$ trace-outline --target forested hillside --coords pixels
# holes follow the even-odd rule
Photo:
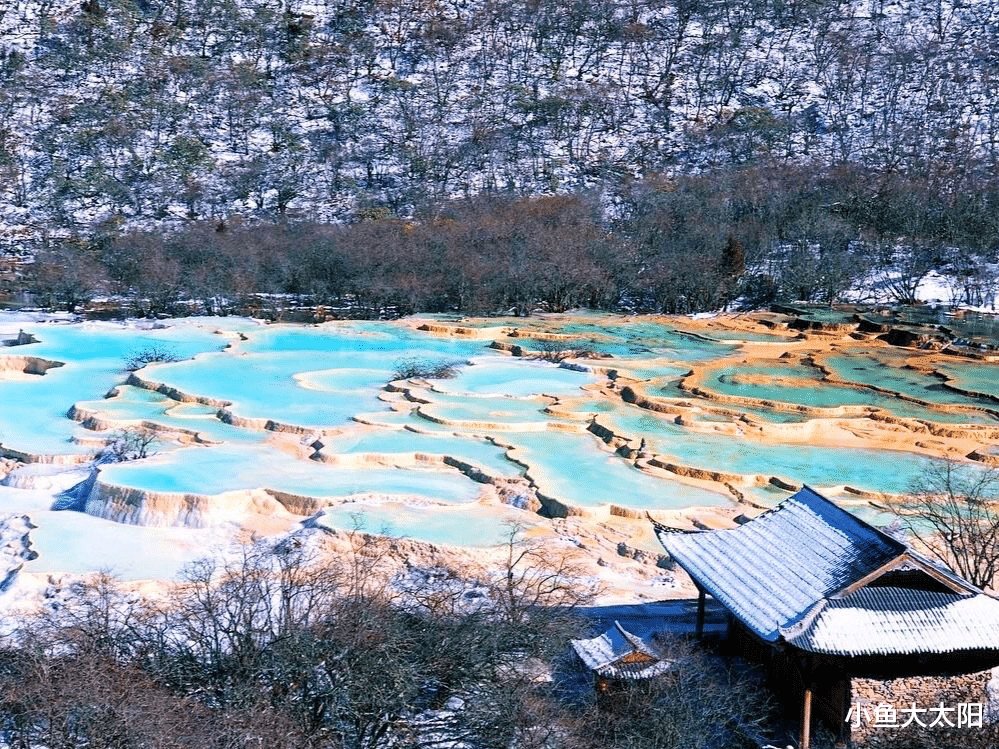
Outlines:
[[[411,308],[558,306],[589,303],[682,311],[714,307],[735,296],[831,300],[863,286],[903,300],[931,267],[946,272],[956,301],[980,305],[994,297],[999,208],[999,1],[629,0],[6,0],[0,4],[0,213],[7,247],[46,247],[52,262],[102,291],[200,295],[260,291],[341,295],[369,293]],[[43,273],[36,290],[58,292],[57,273]],[[238,284],[219,280],[217,267],[240,270]],[[523,277],[545,287],[507,293]],[[400,255],[409,281],[390,269]],[[455,278],[452,269],[465,263],[472,275]],[[415,271],[438,266],[442,278]]]

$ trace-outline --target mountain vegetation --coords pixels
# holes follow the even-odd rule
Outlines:
[[[949,301],[981,306],[995,298],[999,221],[999,2],[993,0],[416,0],[11,0],[0,7],[0,219],[6,246],[40,260],[26,282],[40,299],[72,308],[96,294],[128,294],[147,312],[174,308],[178,300],[228,300],[251,291],[406,310],[527,311],[580,305],[679,312],[716,308],[733,300],[799,299],[822,302],[868,294],[886,301],[910,302],[929,270],[944,273]]]
[[[353,535],[352,551],[329,558],[292,539],[277,545],[258,542],[225,559],[207,558],[193,565],[163,600],[144,599],[106,575],[77,585],[68,596],[22,622],[0,650],[0,738],[9,747],[156,747],[166,749],[373,749],[396,748],[559,749],[684,749],[688,747],[751,747],[767,702],[749,672],[731,672],[704,653],[679,640],[670,646],[674,669],[667,677],[616,694],[612,705],[601,700],[583,666],[569,659],[568,637],[586,626],[575,614],[590,590],[567,559],[511,538],[509,562],[487,580],[440,568],[412,568],[396,579],[385,576],[388,543]]]

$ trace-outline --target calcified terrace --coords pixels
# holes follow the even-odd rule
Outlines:
[[[587,551],[595,573],[613,590],[626,590],[636,578],[659,579],[645,515],[679,525],[722,526],[771,506],[805,482],[875,523],[891,517],[891,503],[935,460],[954,457],[976,467],[998,461],[994,446],[999,439],[999,366],[984,355],[958,355],[917,337],[923,348],[889,345],[892,336],[847,314],[814,319],[771,313],[706,319],[630,317],[584,314],[516,319],[411,318],[394,322],[339,322],[310,326],[261,323],[243,319],[183,319],[150,324],[70,323],[7,323],[0,314],[0,338],[35,341],[0,350],[0,449],[4,458],[0,499],[11,516],[11,542],[27,573],[81,573],[109,566],[134,579],[171,577],[184,562],[247,531],[276,536],[308,530],[334,537],[354,528],[404,538],[399,553],[487,560],[514,523],[536,538]],[[155,455],[141,460],[90,467],[111,433],[128,426],[156,431]],[[394,370],[400,359],[459,363],[452,378],[395,380]],[[152,345],[167,349],[179,359],[125,372],[127,356]]]

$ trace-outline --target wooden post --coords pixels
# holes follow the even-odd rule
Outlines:
[[[839,727],[837,731],[836,748],[844,749],[851,744],[851,722],[841,719],[838,722]],[[843,717],[847,715],[852,701],[852,679],[848,674],[844,678],[845,684],[841,684],[841,709],[840,713]]]
[[[705,610],[706,600],[705,591],[699,587],[698,604],[695,635],[698,639],[702,639],[704,630],[705,618]]]
[[[811,684],[806,684],[804,690],[802,717],[801,734],[800,749],[810,749],[810,741],[812,709],[812,689]]]

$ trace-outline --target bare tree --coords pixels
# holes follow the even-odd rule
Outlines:
[[[43,306],[62,306],[72,313],[93,298],[103,282],[101,268],[85,247],[74,247],[68,244],[39,253],[31,267],[28,277],[28,287]]]
[[[534,615],[571,615],[574,609],[593,600],[599,591],[574,554],[570,550],[560,551],[554,550],[548,545],[525,537],[523,528],[514,524],[509,530],[504,545],[504,563],[492,587],[495,603],[502,617],[514,626],[525,623]]]
[[[157,441],[156,433],[151,429],[143,427],[126,427],[114,431],[110,436],[101,455],[107,457],[116,462],[121,462],[146,458],[154,454],[153,447]]]
[[[893,303],[906,304],[913,304],[917,302],[919,286],[937,263],[934,248],[914,242],[909,246],[885,248],[882,253],[881,263],[876,272],[875,277],[886,298]]]
[[[932,555],[978,586],[984,588],[992,586],[999,571],[999,471],[993,468],[948,460],[932,463],[916,481],[912,493],[900,506],[900,517],[907,530],[922,539]]]
[[[455,376],[459,367],[465,363],[460,360],[434,360],[414,358],[406,358],[395,361],[393,375],[393,379],[398,380],[421,379],[427,378],[432,379],[449,379]]]
[[[579,355],[567,341],[558,339],[536,339],[532,345],[536,352],[535,356],[540,360],[555,363],[559,363],[569,358]]]
[[[156,345],[152,345],[129,354],[125,360],[125,367],[126,371],[136,371],[151,363],[168,362],[174,362],[179,361],[180,357],[175,351],[167,347]]]
[[[391,544],[375,537],[350,532],[346,553],[328,554],[299,534],[276,542],[259,540],[188,568],[185,578],[163,599],[146,603],[105,575],[71,590],[67,600],[46,605],[35,617],[23,620],[16,637],[0,641],[0,738],[11,747],[141,747],[235,749],[265,746],[280,749],[363,749],[470,746],[486,749],[566,749],[580,747],[709,746],[746,722],[758,703],[696,658],[658,687],[635,693],[621,716],[604,715],[587,690],[565,688],[584,679],[566,658],[568,638],[583,632],[575,611],[593,592],[570,555],[525,540],[517,527],[510,530],[504,563],[496,573],[412,568],[393,578],[382,566]]]

